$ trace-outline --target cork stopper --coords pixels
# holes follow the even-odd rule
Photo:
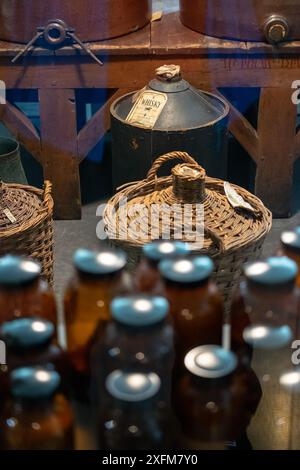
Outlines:
[[[176,198],[182,202],[191,204],[196,203],[201,203],[205,200],[206,196],[205,187],[205,181],[206,173],[204,169],[198,165],[188,164],[181,164],[174,167],[172,171],[173,179],[173,192]]]
[[[156,78],[163,81],[172,81],[172,82],[181,80],[181,69],[179,65],[164,65],[156,69]]]

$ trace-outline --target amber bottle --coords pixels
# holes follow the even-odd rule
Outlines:
[[[158,266],[160,261],[164,259],[169,259],[183,255],[187,255],[190,251],[187,243],[177,241],[165,240],[158,240],[143,246],[143,256],[134,273],[133,274],[132,289],[133,293],[142,293],[152,295],[161,295],[163,292],[161,277]]]
[[[252,347],[267,349],[275,349],[283,346],[296,334],[299,298],[296,287],[296,279],[298,272],[296,263],[287,257],[271,257],[264,261],[259,261],[247,264],[244,269],[244,278],[241,283],[239,293],[233,304],[231,316],[232,334],[232,348],[238,355],[242,363],[250,363]]]
[[[297,286],[300,287],[300,226],[295,229],[290,231],[286,231],[282,233],[281,238],[281,242],[283,253],[288,257],[292,259],[296,262],[298,267]]]
[[[181,427],[181,448],[199,450],[204,449],[221,450],[226,448],[228,441],[236,440],[243,435],[251,420],[253,413],[253,403],[258,401],[260,397],[256,397],[249,386],[247,377],[243,377],[236,373],[237,359],[233,353],[218,346],[209,345],[192,349],[185,357],[185,371],[176,385],[174,392],[174,408]]]
[[[68,350],[72,371],[72,382],[77,398],[85,400],[90,384],[90,350],[96,331],[98,336],[103,332],[111,317],[110,310],[110,304],[121,281],[121,276],[126,263],[125,255],[121,251],[108,248],[104,248],[98,252],[83,249],[79,249],[74,256],[74,262],[76,274],[65,293],[65,316]]]
[[[179,374],[183,367],[183,361],[187,352],[194,347],[206,344],[221,344],[222,340],[223,312],[223,300],[215,284],[211,279],[213,271],[213,263],[209,257],[205,256],[196,256],[196,257],[176,259],[172,260],[165,260],[160,263],[160,271],[165,283],[166,295],[170,305],[171,316],[174,322],[175,344],[175,369]]]
[[[41,366],[58,371],[63,379],[64,390],[67,386],[68,368],[67,354],[59,347],[55,339],[55,329],[52,323],[43,319],[31,317],[32,318],[22,318],[3,323],[0,328],[0,339],[6,344],[6,365],[0,367],[0,382],[4,390],[9,391],[9,374],[15,369],[24,367]]]
[[[157,374],[153,373],[126,373],[118,370],[111,373],[106,380],[106,391],[101,409],[99,431],[99,448],[106,450],[135,450],[165,450],[174,448],[176,436],[176,429],[171,411],[167,404],[159,398],[159,393],[161,382]]]
[[[94,396],[97,394],[97,390],[101,392],[103,385],[108,374],[115,370],[120,369],[125,372],[135,372],[144,373],[155,372],[161,379],[161,390],[166,398],[170,396],[170,381],[173,362],[173,328],[169,320],[169,304],[165,298],[156,296],[138,295],[130,297],[119,297],[113,300],[111,307],[113,321],[107,326],[104,336],[102,334],[95,341],[91,356],[92,364]]]
[[[13,370],[11,377],[11,389],[12,399],[8,401],[2,413],[1,424],[4,446],[4,450],[69,450],[73,448],[73,416],[72,411],[68,402],[62,395],[56,393],[61,378],[57,372],[41,368],[22,368]]]
[[[25,258],[9,255],[0,258],[0,323],[22,317],[39,317],[47,319],[56,325],[56,304],[53,290],[41,276],[41,267],[38,262]]]

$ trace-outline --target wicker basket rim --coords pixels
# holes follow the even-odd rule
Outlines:
[[[0,235],[2,240],[17,235],[21,233],[24,234],[40,224],[47,219],[52,216],[54,206],[54,202],[51,193],[52,185],[50,181],[46,180],[44,183],[44,188],[40,189],[35,187],[19,184],[15,184],[5,183],[5,186],[12,189],[20,189],[25,191],[30,192],[38,196],[42,204],[41,206],[41,210],[38,216],[34,217],[27,221],[22,223],[17,227],[3,231],[2,232],[0,228]]]

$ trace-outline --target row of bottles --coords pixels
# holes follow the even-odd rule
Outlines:
[[[185,243],[164,241],[155,242],[144,247],[142,260],[131,276],[126,271],[126,258],[121,251],[105,248],[98,252],[79,249],[74,256],[75,275],[65,293],[65,317],[68,346],[67,353],[59,347],[56,340],[56,314],[54,293],[41,277],[39,265],[32,261],[10,256],[0,259],[0,338],[7,345],[7,362],[0,373],[1,417],[3,431],[0,445],[7,449],[38,448],[73,448],[73,416],[68,397],[89,405],[97,417],[99,449],[120,449],[225,448],[229,441],[242,439],[262,397],[261,383],[251,368],[253,347],[269,351],[289,349],[292,339],[296,338],[299,314],[299,273],[296,262],[300,268],[300,229],[282,234],[282,255],[245,265],[243,278],[232,307],[230,324],[224,326],[222,297],[212,279],[214,264],[207,256],[194,256]],[[278,379],[284,385],[288,381],[285,374]]]

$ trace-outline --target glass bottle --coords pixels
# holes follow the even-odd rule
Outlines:
[[[246,352],[253,349],[255,373],[260,383],[262,394],[261,419],[267,422],[270,430],[264,438],[267,446],[268,438],[271,444],[283,448],[288,444],[284,442],[283,424],[289,420],[290,412],[290,397],[288,392],[273,393],[278,387],[281,375],[290,369],[292,358],[292,347],[293,338],[296,334],[298,318],[299,294],[295,284],[298,271],[296,263],[287,257],[272,257],[265,260],[246,264],[244,271],[244,279],[241,283],[240,288],[239,299],[234,303],[232,311],[232,346],[238,355],[241,363],[250,363],[252,357]],[[278,407],[278,400],[280,396],[280,407]]]
[[[113,372],[107,377],[105,398],[101,406],[99,433],[99,445],[101,449],[110,450],[165,450],[174,448],[174,444],[176,436],[173,416],[167,404],[159,398],[159,393],[161,382],[157,374],[153,373],[126,373],[119,370]]]
[[[158,240],[143,246],[143,256],[134,273],[133,274],[133,285],[132,287],[133,293],[143,293],[153,295],[161,295],[163,292],[162,288],[161,277],[158,266],[160,261],[176,257],[183,255],[187,255],[190,251],[187,243],[177,241],[165,240]]]
[[[179,373],[183,368],[183,363],[185,355],[191,348],[206,344],[221,344],[222,340],[223,314],[223,300],[215,284],[211,279],[214,266],[212,260],[206,256],[194,256],[196,257],[167,260],[160,262],[160,272],[165,282],[166,296],[170,303],[170,312],[174,323],[176,364],[174,369]]]
[[[297,286],[300,287],[300,226],[295,229],[290,231],[286,231],[282,233],[281,238],[281,242],[283,253],[288,257],[292,259],[297,263],[298,267]]]
[[[142,373],[155,372],[160,378],[162,382],[161,390],[165,397],[169,396],[170,390],[170,379],[173,363],[173,329],[169,319],[169,304],[165,298],[155,296],[140,295],[136,296],[115,298],[111,304],[112,322],[108,324],[104,336],[101,333],[99,339],[96,339],[92,352],[92,366],[94,387],[95,392],[102,389],[106,376],[118,368],[125,372],[138,372]]]
[[[181,437],[180,448],[189,449],[207,449],[221,450],[226,448],[228,441],[233,441],[242,436],[250,423],[253,412],[252,403],[257,403],[260,397],[254,396],[245,378],[236,373],[237,361],[235,354],[218,346],[207,345],[192,349],[185,357],[185,371],[176,385],[173,396],[175,413],[181,426]]]
[[[232,348],[239,356],[242,362],[251,361],[251,347],[266,348],[279,348],[288,342],[296,332],[297,323],[299,298],[296,287],[296,279],[298,272],[296,263],[287,257],[271,257],[264,261],[259,261],[247,264],[244,269],[244,278],[241,283],[239,293],[233,304],[231,315],[232,337]]]
[[[31,316],[44,318],[56,325],[56,304],[53,290],[49,285],[41,276],[41,267],[39,263],[30,259],[9,255],[0,258],[0,324],[23,316],[27,317]]]
[[[1,426],[5,450],[69,450],[73,448],[73,415],[69,404],[63,395],[56,393],[58,387],[60,382],[60,375],[56,372],[41,368],[31,368],[27,367],[14,370],[11,375],[11,389],[12,399],[8,401],[2,413],[1,422]]]
[[[6,344],[6,366],[1,366],[0,373],[0,381],[2,388],[8,392],[9,388],[9,374],[15,369],[27,366],[44,366],[50,369],[53,368],[58,371],[63,379],[64,385],[67,381],[68,369],[68,363],[66,354],[59,346],[55,340],[55,329],[52,323],[43,319],[31,317],[32,318],[22,318],[3,323],[0,328],[0,339]]]
[[[90,382],[90,365],[89,356],[96,329],[99,336],[104,330],[111,317],[110,310],[110,304],[120,283],[123,270],[126,264],[125,255],[121,251],[106,247],[99,251],[93,251],[82,249],[77,250],[74,256],[74,262],[76,273],[65,293],[65,317],[68,352],[71,364],[72,374],[72,387],[78,399],[86,401]]]

